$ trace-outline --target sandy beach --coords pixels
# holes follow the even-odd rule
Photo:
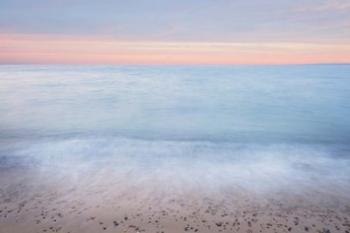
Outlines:
[[[318,232],[326,233],[333,232],[350,232],[350,209],[349,200],[342,201],[330,196],[325,197],[318,194],[311,199],[300,198],[283,193],[261,197],[251,193],[237,192],[233,190],[226,190],[220,195],[205,195],[201,193],[193,192],[183,194],[163,195],[155,193],[145,198],[141,188],[134,187],[124,190],[116,185],[106,183],[91,187],[84,181],[78,186],[64,185],[65,180],[39,184],[24,183],[19,180],[14,184],[13,180],[15,176],[25,180],[23,171],[2,171],[1,176],[0,222],[1,228],[1,233],[25,233],[48,232],[83,233],[110,232],[168,232],[172,233],[181,232]],[[7,187],[3,183],[8,184],[10,179],[12,184]],[[330,203],[322,203],[326,198]]]
[[[30,162],[21,158],[4,160],[0,174],[0,233],[28,233],[51,232],[75,233],[120,232],[152,232],[156,233],[201,232],[207,233],[212,232],[315,232],[320,233],[341,232],[346,233],[350,232],[350,199],[346,191],[348,187],[327,181],[323,184],[315,178],[314,182],[306,182],[306,177],[298,182],[292,182],[291,177],[284,177],[285,184],[276,177],[269,177],[276,185],[266,183],[255,178],[255,182],[244,182],[244,176],[234,180],[232,176],[229,182],[214,182],[229,175],[224,167],[228,164],[215,165],[218,173],[203,164],[188,164],[179,169],[181,160],[162,159],[154,165],[143,166],[138,158],[117,158],[101,160],[89,159],[80,159],[67,162],[51,159],[45,163]],[[115,164],[125,164],[118,168]],[[264,174],[256,170],[258,176]],[[241,164],[243,170],[249,169]]]

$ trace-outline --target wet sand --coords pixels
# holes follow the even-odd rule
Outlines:
[[[334,193],[331,185],[321,193],[318,189],[304,188],[302,192],[291,191],[301,187],[289,187],[289,189],[274,189],[262,191],[255,191],[232,185],[211,188],[200,185],[192,186],[181,183],[182,187],[177,186],[173,181],[169,180],[168,184],[157,179],[151,180],[133,177],[135,174],[123,172],[124,177],[117,177],[110,169],[90,169],[76,168],[77,173],[71,172],[73,168],[57,167],[18,166],[14,168],[4,167],[0,170],[0,233],[29,233],[50,232],[73,233],[124,232],[147,232],[162,233],[193,232],[242,232],[246,233],[255,232],[319,232],[324,233],[337,232],[350,233],[350,202],[348,196]]]

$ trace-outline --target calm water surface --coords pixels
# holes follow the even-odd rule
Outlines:
[[[299,65],[277,66],[72,66],[2,65],[0,69],[0,156],[3,165],[36,163],[74,165],[86,162],[97,164],[101,160],[113,162],[144,176],[179,177],[184,181],[199,177],[198,183],[204,182],[237,183],[256,187],[289,184],[293,182],[315,183],[322,187],[336,183],[341,191],[348,191],[350,181],[350,65]],[[241,181],[252,181],[249,185]],[[160,169],[154,174],[154,168]]]

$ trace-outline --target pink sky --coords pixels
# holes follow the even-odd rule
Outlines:
[[[53,64],[133,64],[137,63],[144,64],[280,64],[321,63],[346,63],[350,62],[350,47],[348,44],[334,43],[306,43],[284,42],[263,42],[259,43],[251,42],[184,42],[178,41],[174,42],[168,41],[164,42],[158,41],[135,41],[117,40],[107,37],[60,36],[56,36],[44,34],[23,34],[9,33],[7,34],[0,34],[0,63],[30,63]]]
[[[267,1],[257,0],[175,0],[130,0],[126,1],[116,0],[101,1],[91,0],[61,0],[57,1],[37,0],[0,0],[0,63],[6,64],[19,63],[35,63],[50,64],[54,63],[75,64],[225,64],[346,63],[350,63],[350,0],[271,0]]]

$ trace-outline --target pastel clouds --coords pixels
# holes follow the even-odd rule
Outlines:
[[[350,0],[253,0],[249,1],[243,0],[131,0],[126,1],[118,0],[62,0],[58,1],[36,0],[0,0],[0,63],[152,63],[226,63],[264,63],[349,63],[350,27]]]
[[[350,1],[348,0],[327,0],[321,3],[313,4],[312,4],[308,6],[300,7],[299,10],[302,11],[314,11],[318,12],[329,11],[350,11]]]
[[[107,37],[60,36],[47,35],[43,34],[0,34],[0,63],[33,63],[56,64],[54,63],[75,64],[270,64],[329,63],[333,62],[340,63],[345,63],[350,61],[350,47],[348,44],[324,43],[306,43],[284,42],[278,43],[260,42],[182,42],[176,41],[172,42],[152,41],[122,41]]]

